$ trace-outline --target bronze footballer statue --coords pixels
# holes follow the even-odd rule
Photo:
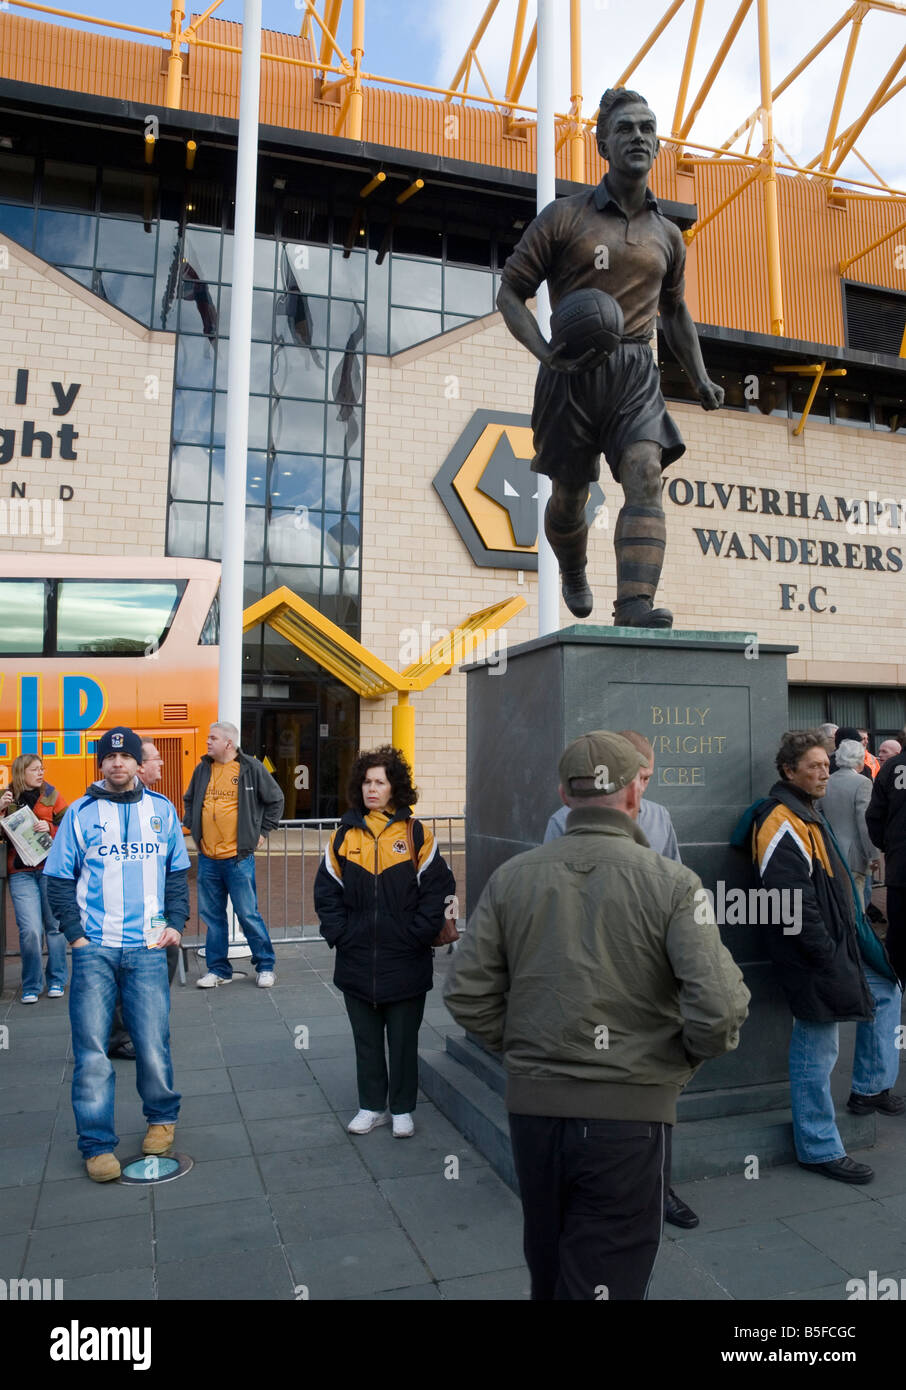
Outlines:
[[[586,578],[587,529],[585,513],[589,484],[599,477],[601,452],[625,494],[614,532],[617,569],[616,625],[672,628],[673,614],[653,604],[664,560],[666,525],[661,499],[661,471],[686,451],[681,435],[666,409],[650,344],[658,312],[665,338],[694,385],[704,410],[719,409],[725,393],[707,375],[694,325],[684,301],[685,246],[679,229],[662,215],[647,183],[659,147],[655,116],[638,92],[613,88],[602,96],[596,132],[598,149],[610,168],[596,189],[550,203],[529,226],[505,264],[497,304],[510,331],[540,361],[532,418],[535,454],[531,468],[552,478],[552,495],[545,512],[545,533],[559,561],[564,601],[576,617],[588,617],[594,600]],[[545,341],[526,302],[547,279],[552,307],[552,343]]]

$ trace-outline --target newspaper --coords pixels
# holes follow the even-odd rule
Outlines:
[[[27,867],[34,867],[42,863],[47,856],[52,846],[52,837],[28,806],[23,806],[0,819],[0,828],[7,836],[23,864]]]

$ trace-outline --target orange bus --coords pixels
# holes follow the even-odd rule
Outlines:
[[[214,562],[173,558],[54,555],[14,553],[0,554],[0,785],[9,785],[11,762],[20,753],[37,753],[43,758],[47,780],[71,803],[97,775],[96,741],[104,730],[121,723],[154,740],[164,759],[163,780],[158,789],[182,809],[182,795],[197,761],[205,751],[209,724],[217,717],[220,565]]]

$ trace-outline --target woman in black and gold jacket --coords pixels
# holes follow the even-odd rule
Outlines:
[[[353,766],[348,787],[349,810],[329,842],[315,881],[315,905],[324,939],[337,951],[334,982],[343,992],[354,1035],[360,1110],[348,1127],[350,1133],[363,1134],[392,1118],[394,1137],[411,1136],[418,1081],[417,1044],[427,991],[433,986],[432,945],[448,917],[455,916],[455,880],[438,850],[432,832],[412,817],[411,806],[418,800],[407,761],[396,749],[386,746],[360,755]],[[387,1111],[388,1069],[384,1040],[385,1030],[389,1055],[389,1116]]]

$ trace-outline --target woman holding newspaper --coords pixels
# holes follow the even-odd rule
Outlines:
[[[62,796],[45,781],[42,761],[35,753],[17,756],[12,765],[12,788],[0,795],[0,826],[8,841],[8,881],[18,929],[22,964],[22,1004],[34,1004],[43,990],[42,934],[46,932],[48,956],[47,969],[47,993],[49,998],[63,997],[67,976],[66,941],[49,906],[42,868],[53,838],[67,808]]]

